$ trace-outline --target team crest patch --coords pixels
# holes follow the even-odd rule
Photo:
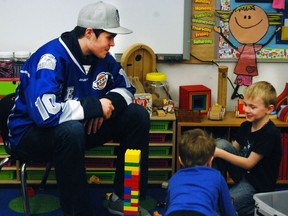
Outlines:
[[[44,54],[43,56],[42,54],[40,61],[38,63],[37,67],[37,71],[41,69],[46,69],[55,70],[56,65],[56,61],[55,57],[51,54]]]
[[[96,78],[96,79],[93,83],[93,89],[101,90],[104,89],[107,83],[108,79],[108,74],[106,72],[102,72],[101,73],[100,72]]]

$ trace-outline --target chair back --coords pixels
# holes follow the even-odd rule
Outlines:
[[[15,103],[15,93],[11,93],[3,97],[0,101],[0,130],[2,138],[4,143],[5,149],[8,154],[12,154],[11,153],[5,144],[5,140],[7,140],[8,136],[8,132],[9,132],[7,124],[8,117],[11,113],[11,109],[12,109]]]

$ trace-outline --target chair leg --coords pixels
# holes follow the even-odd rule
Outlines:
[[[50,171],[52,167],[52,163],[50,162],[48,162],[46,166],[46,169],[43,177],[39,188],[40,190],[44,190],[46,185],[47,180],[49,176]]]
[[[7,157],[0,161],[0,171],[3,167],[4,166],[8,163],[13,161],[15,159],[11,158],[11,156],[9,157]]]
[[[27,191],[27,186],[26,169],[26,165],[28,164],[24,163],[23,163],[21,167],[21,187],[22,191],[23,201],[24,212],[26,216],[30,216],[31,215],[30,212],[29,199]]]

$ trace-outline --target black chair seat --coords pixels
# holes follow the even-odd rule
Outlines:
[[[21,187],[23,199],[23,203],[24,211],[25,215],[29,216],[31,215],[30,210],[29,204],[29,200],[27,188],[27,176],[26,167],[33,161],[27,160],[28,161],[19,160],[10,150],[5,143],[6,138],[7,140],[8,134],[7,119],[11,112],[11,110],[14,105],[15,98],[15,94],[13,93],[3,97],[0,101],[0,130],[4,145],[6,153],[8,154],[8,156],[0,161],[0,172],[4,166],[9,163],[16,162],[14,161],[19,161],[21,165],[20,168],[20,177]],[[46,169],[41,182],[40,185],[40,189],[44,189],[50,172],[52,166],[52,162],[48,162],[46,166]]]

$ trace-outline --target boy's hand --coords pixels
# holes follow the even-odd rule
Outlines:
[[[103,113],[104,119],[109,119],[111,117],[112,113],[114,110],[114,106],[113,106],[111,101],[109,99],[105,98],[101,98],[100,101],[100,102],[102,106]]]
[[[102,117],[97,117],[97,118],[86,120],[84,123],[84,127],[86,128],[88,136],[89,134],[90,136],[91,132],[95,134],[100,127],[101,127],[104,120],[104,118]]]
[[[84,123],[84,127],[87,129],[87,133],[88,135],[92,133],[94,133],[94,135],[101,126],[102,126],[104,119],[108,119],[111,117],[112,113],[114,110],[114,106],[113,106],[111,101],[110,100],[106,98],[102,98],[101,100],[100,98],[100,102],[102,106],[103,113],[103,117],[99,117],[90,119],[85,121]]]

